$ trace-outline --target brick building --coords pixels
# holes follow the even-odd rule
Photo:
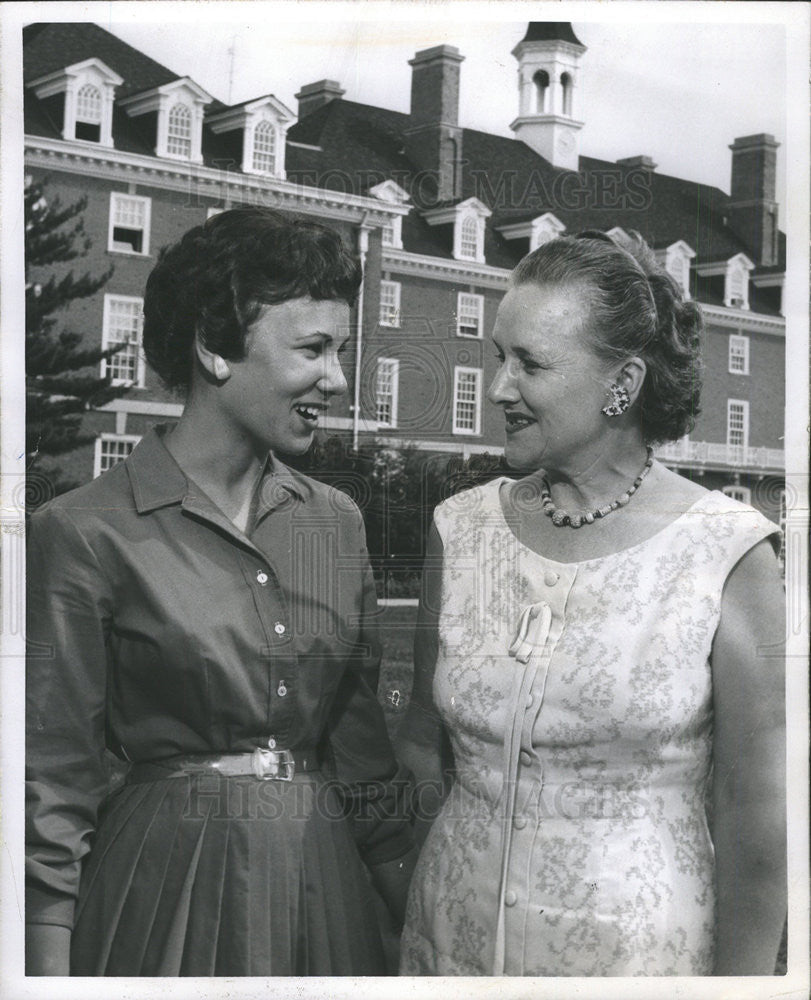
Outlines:
[[[76,478],[90,478],[124,456],[152,423],[179,415],[181,404],[158,385],[139,352],[141,294],[158,249],[215,211],[251,201],[329,220],[364,257],[364,290],[353,316],[349,394],[338,401],[324,428],[359,444],[372,439],[396,446],[408,441],[431,455],[500,453],[504,419],[483,397],[497,363],[487,341],[510,271],[527,251],[560,233],[591,229],[640,231],[682,286],[704,306],[706,380],[702,411],[690,438],[657,450],[668,465],[756,505],[776,521],[782,516],[785,325],[781,303],[786,241],[778,226],[775,171],[778,144],[768,135],[743,136],[732,143],[730,192],[661,173],[646,154],[614,162],[579,155],[579,134],[589,109],[579,106],[579,78],[588,71],[586,53],[570,23],[532,23],[514,51],[520,86],[511,139],[466,128],[458,119],[459,82],[464,56],[448,44],[418,52],[412,60],[411,113],[405,114],[347,100],[339,82],[324,80],[302,84],[295,113],[271,94],[229,107],[94,24],[36,24],[24,29],[25,137],[27,173],[49,178],[47,191],[67,202],[88,195],[85,226],[93,247],[81,266],[96,273],[115,263],[115,274],[95,298],[74,304],[67,319],[96,343],[128,345],[110,362],[112,376],[131,385],[126,396],[85,417],[97,444],[70,456]]]

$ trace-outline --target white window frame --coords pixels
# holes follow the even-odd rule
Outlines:
[[[108,293],[104,295],[102,339],[102,349],[106,349],[119,341],[113,340],[110,336],[110,323],[112,315],[112,308],[115,303],[131,304],[138,306],[137,337],[137,352],[135,356],[135,368],[136,376],[133,381],[116,377],[111,379],[113,385],[130,385],[136,388],[143,388],[145,383],[145,359],[142,342],[143,330],[143,298],[135,296],[121,295]],[[108,366],[110,362],[105,358],[100,361],[100,377],[106,378],[108,374]]]
[[[182,100],[177,100],[167,111],[166,156],[183,160],[191,159],[193,153],[194,133],[194,114],[192,108]],[[185,149],[181,150],[171,148],[173,142],[183,143]],[[183,126],[182,132],[177,127],[178,118],[182,118]]]
[[[378,427],[396,429],[398,417],[399,383],[399,359],[387,357],[378,357],[377,362],[375,386],[375,419]],[[379,419],[378,410],[380,403],[380,379],[383,368],[388,368],[388,373],[391,378],[391,390],[389,402],[391,419],[387,421]]]
[[[730,484],[722,488],[722,492],[727,496],[740,502],[751,505],[751,489],[747,487],[736,484]]]
[[[724,276],[725,283],[724,292],[724,306],[728,308],[735,308],[749,311],[749,274],[754,268],[754,264],[746,255],[741,253],[731,258],[726,262]],[[740,282],[740,295],[732,294],[736,291],[732,284],[737,278]]]
[[[280,139],[278,126],[268,118],[263,118],[255,122],[251,128],[251,172],[262,175],[271,176],[276,176]],[[272,136],[272,163],[268,166],[257,165],[257,152],[264,157],[268,155],[266,149],[257,150],[257,133],[261,136]]]
[[[457,304],[456,315],[457,323],[456,330],[457,336],[472,339],[479,339],[483,338],[484,295],[459,291],[457,295]],[[472,333],[463,332],[462,327],[463,316],[472,317],[475,308],[476,332]]]
[[[726,440],[728,448],[740,448],[743,455],[748,447],[749,437],[749,403],[747,400],[735,399],[729,398],[727,403]],[[731,440],[733,428],[732,414],[738,409],[742,416],[742,435],[743,439],[740,444],[736,443]]]
[[[457,252],[456,259],[481,262],[483,258],[483,220],[471,211],[461,214],[458,223]],[[466,252],[464,245],[465,239],[465,229],[470,226],[474,229],[473,253]]]
[[[401,294],[402,286],[400,282],[388,280],[381,280],[380,285],[379,325],[388,328],[399,328],[401,324],[400,310],[401,306]],[[384,302],[384,288],[393,292],[393,303]]]
[[[481,434],[482,384],[483,369],[461,366],[454,366],[452,428],[452,433],[458,435],[476,436]],[[473,429],[459,425],[459,406],[462,401],[460,397],[460,390],[463,376],[475,375],[475,425]]]
[[[730,334],[728,348],[728,373],[736,375],[750,375],[750,340],[749,336],[740,334]],[[738,358],[741,359],[741,367],[733,367],[733,361]]]
[[[110,199],[108,238],[108,251],[136,256],[149,256],[151,221],[151,198],[142,196],[132,195],[122,192],[111,192]],[[117,205],[123,201],[140,202],[144,208],[144,222],[142,228],[143,234],[141,251],[134,250],[126,244],[120,243],[116,244],[113,233],[116,226]]]
[[[93,478],[96,478],[103,473],[114,467],[118,462],[102,470],[102,459],[103,443],[109,443],[128,444],[132,446],[127,453],[119,462],[128,456],[141,439],[141,435],[135,435],[108,433],[102,433],[95,439],[94,452],[94,463]]]

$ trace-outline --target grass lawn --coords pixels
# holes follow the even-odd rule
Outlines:
[[[413,635],[417,607],[380,607],[379,625],[383,650],[378,696],[383,707],[390,735],[394,736],[406,709],[410,697],[412,682],[412,655]]]

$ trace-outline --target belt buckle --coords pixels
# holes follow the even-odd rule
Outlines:
[[[292,781],[295,773],[295,761],[291,750],[273,750],[257,747],[253,753],[252,760],[255,776],[261,780],[269,780]]]

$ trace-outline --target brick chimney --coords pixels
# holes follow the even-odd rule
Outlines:
[[[441,202],[460,199],[461,193],[462,132],[458,122],[460,65],[464,58],[454,46],[440,45],[418,52],[409,63],[412,67],[410,123],[405,132],[405,151],[417,168],[435,175],[437,180],[437,200]]]
[[[323,80],[306,85],[295,95],[298,101],[298,118],[300,119],[333,100],[343,97],[345,90],[341,88],[337,81],[329,80]]]
[[[778,259],[778,207],[776,199],[776,152],[779,144],[769,133],[736,138],[730,147],[732,154],[730,202],[728,206],[729,227],[745,242],[750,251],[749,255],[756,264],[766,266],[776,264]]]

